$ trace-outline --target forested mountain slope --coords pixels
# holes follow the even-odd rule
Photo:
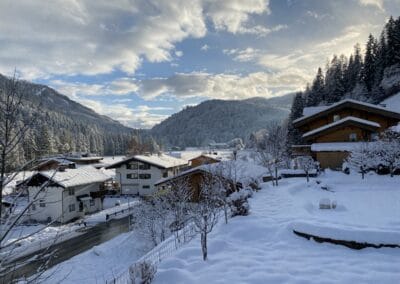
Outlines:
[[[21,121],[27,120],[36,117],[32,127],[17,151],[15,151],[15,160],[29,160],[37,156],[50,155],[56,153],[76,151],[89,152],[108,155],[115,154],[124,154],[126,149],[127,142],[131,135],[133,129],[123,126],[122,124],[107,117],[99,114],[59,93],[50,87],[43,85],[31,83],[24,81],[18,81],[18,88],[23,94],[23,110],[20,117]],[[9,78],[0,75],[0,87],[4,89]]]
[[[260,98],[253,98],[245,100],[210,100],[193,107],[188,107],[180,112],[173,115],[151,129],[151,134],[159,140],[165,145],[174,146],[204,146],[211,142],[226,142],[235,138],[241,138],[246,141],[252,132],[265,128],[271,121],[281,121],[287,118],[293,95],[288,95],[270,99]]]

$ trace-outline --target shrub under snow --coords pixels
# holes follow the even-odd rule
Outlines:
[[[244,189],[246,190],[241,190],[237,192],[232,193],[229,197],[229,202],[231,210],[231,215],[232,217],[237,216],[245,216],[249,214],[249,211],[250,207],[248,202],[248,198],[252,196],[252,190],[248,190]]]
[[[148,284],[152,283],[153,280],[157,270],[156,266],[148,262],[144,261],[143,261],[129,268],[129,272],[130,276],[131,284]]]

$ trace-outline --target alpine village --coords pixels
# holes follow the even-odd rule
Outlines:
[[[286,0],[94,1],[2,1],[0,5],[0,250],[0,283],[129,283],[133,284],[168,283],[400,283],[400,16],[400,2],[396,0]]]

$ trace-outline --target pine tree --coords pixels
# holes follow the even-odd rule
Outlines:
[[[304,106],[304,102],[303,93],[301,92],[297,92],[293,100],[291,111],[289,117],[287,135],[287,152],[291,153],[291,146],[294,145],[298,145],[302,143],[301,133],[300,133],[298,129],[293,126],[293,121],[301,117],[303,113]]]
[[[363,81],[366,87],[369,92],[372,90],[374,83],[375,70],[376,62],[376,41],[373,36],[374,35],[370,34],[366,45],[366,48],[364,60],[363,77]]]
[[[393,65],[400,61],[399,57],[396,61],[396,56],[398,53],[398,51],[396,51],[396,46],[399,44],[400,40],[396,31],[397,30],[396,26],[396,22],[393,18],[391,16],[385,28],[386,32],[387,40],[387,54],[386,58],[388,67]]]
[[[344,78],[344,67],[346,63],[345,56],[341,56],[339,59],[335,54],[327,70],[325,78],[325,103],[329,103],[328,104],[336,102],[342,99],[345,93]]]
[[[310,90],[307,95],[306,105],[309,106],[316,106],[323,100],[324,96],[324,76],[321,68],[318,68],[317,74],[314,80]]]
[[[55,148],[54,141],[51,133],[46,125],[43,125],[37,139],[37,144],[39,148],[39,156],[46,156],[51,155],[57,152]]]

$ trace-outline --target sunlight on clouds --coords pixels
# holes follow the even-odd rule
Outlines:
[[[160,97],[166,94],[173,95],[178,98],[189,98],[198,97],[216,99],[244,99],[252,97],[271,97],[276,94],[270,88],[280,88],[284,87],[291,91],[299,90],[305,85],[306,79],[296,70],[292,69],[287,72],[271,73],[260,72],[252,73],[244,76],[233,74],[213,74],[196,72],[190,73],[183,73],[177,74],[168,78],[161,78],[142,80],[138,94],[145,99],[150,100]]]
[[[77,101],[83,104],[92,109],[98,113],[108,116],[115,120],[119,121],[125,125],[135,128],[149,128],[160,122],[169,116],[166,115],[151,113],[151,111],[156,111],[161,109],[157,108],[153,108],[146,106],[141,106],[133,109],[123,103],[110,105],[98,101],[87,99],[80,99]]]
[[[0,41],[2,45],[0,52],[0,72],[8,73],[17,66],[23,77],[28,79],[41,78],[51,75],[72,75],[83,74],[87,75],[106,74],[119,70],[131,75],[140,67],[144,58],[151,62],[160,62],[171,61],[175,44],[187,38],[202,38],[207,34],[206,18],[210,19],[216,29],[236,33],[266,34],[274,30],[261,26],[247,27],[249,14],[260,14],[269,12],[269,0],[227,1],[193,0],[159,1],[138,0],[134,1],[110,1],[106,0],[92,1],[39,1],[33,2],[28,0],[14,1],[0,1],[0,17],[2,21],[0,28]],[[182,51],[175,51],[177,58],[183,55]]]
[[[365,6],[370,5],[370,6],[374,6],[383,11],[384,11],[384,9],[383,0],[359,0],[360,4]]]

